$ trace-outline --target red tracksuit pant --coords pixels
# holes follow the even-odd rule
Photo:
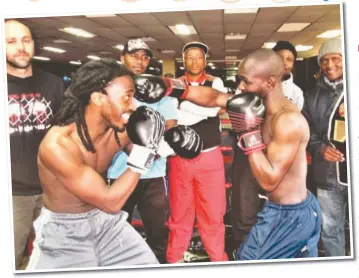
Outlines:
[[[170,208],[169,229],[169,240],[167,250],[167,262],[172,263],[179,261],[183,256],[189,245],[193,230],[194,221],[196,217],[199,232],[205,248],[209,256],[211,261],[224,261],[229,259],[224,251],[225,229],[223,221],[226,205],[226,195],[224,166],[223,157],[220,148],[216,148],[207,152],[203,152],[194,159],[185,159],[178,156],[172,157],[168,159],[169,165],[169,204]]]

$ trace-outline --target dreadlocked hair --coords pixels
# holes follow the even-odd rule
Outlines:
[[[52,125],[64,126],[76,122],[77,131],[80,138],[87,151],[94,153],[96,152],[91,139],[89,135],[88,128],[85,118],[85,107],[89,104],[92,92],[101,92],[106,94],[105,88],[109,82],[118,77],[129,75],[132,76],[132,73],[128,71],[125,67],[117,63],[117,60],[106,58],[106,59],[94,60],[87,63],[80,67],[76,72],[70,85],[64,94],[64,99],[58,111],[52,119]]]

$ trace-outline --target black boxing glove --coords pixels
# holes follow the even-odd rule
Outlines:
[[[152,108],[144,106],[139,106],[130,116],[126,128],[129,138],[133,144],[133,147],[128,158],[127,165],[134,171],[142,174],[151,168],[153,162],[157,151],[159,142],[164,134],[165,128],[165,120],[163,116]]]
[[[190,127],[182,125],[178,125],[170,129],[165,132],[164,139],[177,155],[184,158],[190,159],[194,158],[199,155],[203,148],[203,142],[197,132]]]
[[[260,126],[264,119],[265,113],[265,107],[262,99],[257,95],[253,93],[242,93],[236,95],[229,99],[226,106],[227,110],[233,129],[238,135],[239,140],[237,145],[243,150],[246,155],[250,154],[255,151],[261,150],[265,148],[260,130]]]
[[[147,103],[154,103],[159,101],[166,96],[170,96],[178,99],[183,98],[187,95],[187,85],[180,80],[176,79],[164,78],[152,75],[146,74],[138,75],[133,77],[134,82],[135,86],[135,92],[134,97],[138,100]]]

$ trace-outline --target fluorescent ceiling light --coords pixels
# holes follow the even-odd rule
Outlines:
[[[299,57],[295,60],[300,61],[304,60],[304,58]]]
[[[118,15],[114,14],[99,14],[95,15],[86,15],[87,18],[95,18],[110,17],[115,17]]]
[[[100,60],[101,58],[97,56],[93,55],[88,55],[87,58],[94,60]]]
[[[154,68],[153,67],[149,67],[150,70],[154,70]]]
[[[162,63],[163,63],[163,60],[160,60],[157,62]]]
[[[175,50],[165,49],[160,51],[162,52],[160,53],[165,54],[169,54],[176,53],[176,51]]]
[[[232,69],[237,70],[238,70],[238,67],[235,67]]]
[[[193,25],[178,24],[173,26],[168,26],[174,34],[179,35],[186,35],[197,34],[197,33]]]
[[[239,8],[237,9],[226,9],[224,10],[224,14],[244,14],[253,13],[257,13],[258,9],[259,8],[242,8],[244,9]]]
[[[48,61],[51,59],[47,57],[37,56],[32,57],[37,60]]]
[[[341,35],[341,30],[337,30],[339,29],[335,30],[329,30],[317,36],[317,38],[333,38],[337,37]]]
[[[180,67],[181,70],[184,70],[184,67]]]
[[[228,33],[226,34],[225,35],[225,39],[228,40],[243,40],[247,37],[246,36],[245,34],[235,33]]]
[[[225,52],[240,52],[240,49],[226,49]]]
[[[75,65],[80,65],[83,64],[79,61],[71,61],[68,63]]]
[[[54,43],[65,44],[71,43],[72,42],[65,40],[61,39],[57,39],[53,41]]]
[[[113,47],[116,48],[120,50],[121,52],[124,48],[124,45],[120,44],[117,45]]]
[[[118,64],[122,64],[122,62],[118,60],[117,61]]]
[[[70,34],[73,35],[80,37],[91,38],[97,36],[93,34],[82,29],[78,28],[68,27],[69,28],[59,29],[59,30]]]
[[[101,54],[108,55],[112,54],[112,52],[106,51],[100,51],[99,53]]]
[[[298,45],[295,47],[298,52],[307,51],[313,48],[313,46]]]
[[[305,28],[311,24],[309,23],[285,23],[276,31],[279,32],[294,32],[303,30]]]
[[[213,66],[212,65],[211,69],[215,69],[217,67]]]
[[[42,48],[45,49],[45,50],[57,53],[62,53],[66,52],[65,50],[58,48],[53,47],[49,47],[46,46]]]
[[[215,65],[211,62],[207,64],[209,65],[207,66],[211,66]]]
[[[276,42],[267,42],[261,47],[263,48],[272,49],[276,44]]]

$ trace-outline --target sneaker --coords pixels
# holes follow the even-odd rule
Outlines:
[[[183,256],[181,259],[175,262],[175,264],[182,263],[186,263],[186,262]]]

